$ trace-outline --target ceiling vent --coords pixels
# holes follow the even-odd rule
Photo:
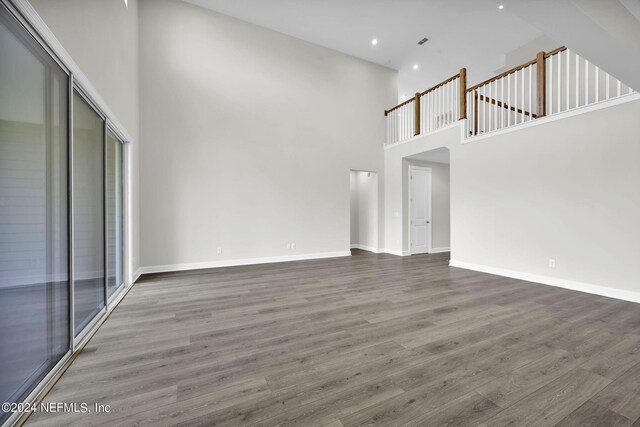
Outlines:
[[[421,39],[418,43],[420,45],[421,45],[425,44],[428,40],[428,38],[424,37],[426,38]]]

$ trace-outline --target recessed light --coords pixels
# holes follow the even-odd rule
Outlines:
[[[416,70],[420,67],[419,66],[418,64],[414,64],[413,67],[414,70]]]
[[[374,47],[375,46],[378,44],[378,40],[375,38],[374,37],[371,41],[371,43]]]
[[[498,9],[502,10],[503,8],[504,10],[504,5],[502,4],[501,3],[498,7]]]

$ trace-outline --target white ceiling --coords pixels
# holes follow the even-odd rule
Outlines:
[[[640,0],[503,0],[511,13],[515,16],[525,17],[532,24],[553,38],[635,89],[640,91],[640,17]]]
[[[399,70],[399,95],[412,96],[415,92],[424,90],[456,73],[462,67],[467,67],[469,83],[479,82],[492,76],[494,72],[505,65],[505,54],[541,36],[541,32],[514,15],[508,13],[508,8],[498,9],[501,0],[184,0],[200,6],[369,61]],[[417,42],[426,36],[430,40],[421,47]],[[372,46],[371,41],[375,37],[379,41],[377,46]],[[419,70],[413,71],[413,64],[419,64]]]

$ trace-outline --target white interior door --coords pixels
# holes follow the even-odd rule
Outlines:
[[[431,170],[424,168],[411,167],[410,172],[410,248],[412,254],[428,253],[430,249],[431,215],[430,199],[431,181]]]

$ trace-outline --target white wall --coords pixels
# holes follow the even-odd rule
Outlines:
[[[136,271],[140,265],[139,242],[139,194],[138,159],[139,139],[138,52],[138,0],[129,0],[127,9],[123,1],[85,0],[29,0],[34,8],[81,69],[132,137],[129,155],[133,173],[131,177],[132,191],[131,197],[132,221],[132,271]]]
[[[620,105],[491,137],[461,146],[452,152],[451,184],[452,190],[452,260],[630,291],[640,292],[640,244],[640,186],[640,169],[637,164],[640,158],[640,101]],[[549,259],[556,259],[556,268],[549,268]]]
[[[356,247],[367,250],[372,250],[376,251],[379,249],[378,230],[378,220],[379,208],[378,196],[379,192],[378,177],[376,173],[361,171],[351,171],[350,175],[351,191],[351,210],[350,214],[351,220],[351,247]]]
[[[459,126],[385,149],[386,244],[397,253],[407,252],[408,242],[404,210],[407,205],[400,195],[406,192],[402,161],[405,157],[443,146],[451,150],[450,178],[451,194],[451,258],[453,264],[632,300],[640,301],[640,263],[640,227],[637,222],[640,217],[640,169],[637,164],[640,157],[640,102],[636,97],[627,102],[574,115],[543,118],[534,124],[460,144],[462,132]],[[556,268],[549,268],[549,259],[555,259]]]
[[[172,266],[256,258],[345,252],[349,250],[349,182],[346,178],[350,169],[383,171],[384,109],[395,103],[397,72],[179,1],[147,0],[140,2],[141,132],[141,223],[142,261],[144,266]],[[296,243],[296,249],[287,249],[287,243]]]
[[[408,159],[404,159],[403,164],[403,181],[407,190],[403,192],[405,201],[409,196],[408,186],[409,172],[409,166],[414,165],[424,167],[431,169],[431,247],[433,251],[445,251],[450,247],[450,168],[448,164]],[[408,230],[409,224],[407,224],[407,234]]]

